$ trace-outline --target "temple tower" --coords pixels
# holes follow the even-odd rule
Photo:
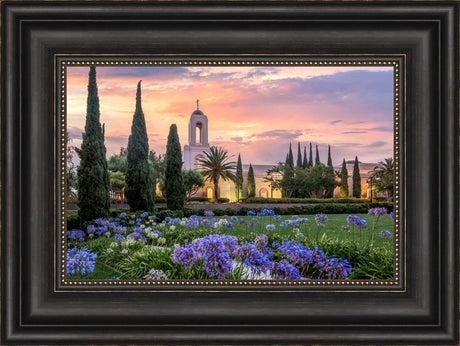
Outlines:
[[[199,100],[197,100],[197,109],[193,111],[190,117],[188,131],[188,143],[184,147],[184,169],[197,169],[197,162],[198,158],[203,157],[203,151],[209,151],[210,147],[208,141],[208,121],[207,117],[199,108]]]

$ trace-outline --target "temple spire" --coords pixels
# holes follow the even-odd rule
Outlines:
[[[197,106],[197,110],[199,110],[199,99],[196,100]]]

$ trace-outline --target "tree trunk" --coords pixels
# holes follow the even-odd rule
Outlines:
[[[218,199],[218,180],[215,180],[214,183],[214,197],[216,203]]]

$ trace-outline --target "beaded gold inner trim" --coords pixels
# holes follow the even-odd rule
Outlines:
[[[353,55],[316,56],[312,55],[290,56],[262,56],[258,57],[234,56],[226,58],[210,56],[211,57],[186,58],[179,56],[112,56],[75,56],[69,55],[55,56],[55,65],[58,70],[58,76],[56,89],[59,108],[58,120],[60,132],[59,136],[60,166],[60,231],[55,230],[55,239],[60,242],[54,246],[60,246],[60,266],[55,264],[55,270],[58,270],[61,285],[70,286],[121,286],[153,286],[159,287],[184,286],[204,286],[234,289],[235,286],[246,287],[258,287],[276,286],[282,288],[292,286],[338,287],[367,286],[371,287],[384,286],[391,289],[401,285],[401,276],[400,269],[402,257],[400,219],[400,134],[401,90],[401,65],[405,63],[405,55],[398,55],[383,56]],[[241,66],[383,66],[394,67],[394,163],[395,167],[394,196],[394,276],[392,280],[161,280],[157,281],[149,280],[66,280],[66,246],[67,242],[66,229],[66,191],[65,187],[66,181],[66,74],[68,66]]]

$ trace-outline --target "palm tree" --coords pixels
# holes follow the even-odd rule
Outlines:
[[[377,192],[387,192],[388,199],[391,201],[393,196],[394,188],[394,165],[393,158],[387,158],[383,161],[379,161],[379,166],[375,166],[373,170],[369,172],[372,178],[376,179],[374,184]]]
[[[236,175],[231,171],[234,171],[236,167],[236,162],[232,161],[231,162],[227,161],[231,158],[227,156],[228,153],[221,147],[211,146],[209,152],[203,152],[204,157],[198,159],[198,163],[202,174],[206,181],[211,181],[214,185],[214,198],[216,202],[218,198],[218,186],[220,178],[221,178],[225,181],[229,180],[236,181]]]

